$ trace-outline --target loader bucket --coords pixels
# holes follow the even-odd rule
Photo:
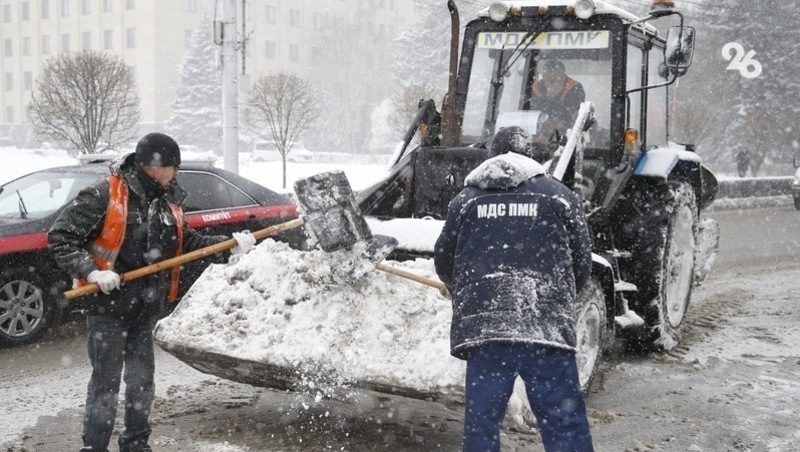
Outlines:
[[[303,378],[295,368],[230,356],[202,349],[176,345],[163,342],[156,339],[156,343],[163,349],[185,363],[201,372],[225,379],[258,387],[263,387],[286,391],[293,391],[302,392],[307,389],[303,385]],[[459,388],[452,388],[453,392],[423,391],[408,387],[388,384],[375,381],[361,380],[350,383],[347,387],[357,389],[372,391],[416,399],[441,403],[451,407],[463,403],[463,391]]]

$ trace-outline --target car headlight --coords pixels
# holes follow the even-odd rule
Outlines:
[[[596,5],[593,0],[578,0],[574,6],[575,13],[578,18],[583,19],[588,19],[593,16],[596,10]]]
[[[795,188],[796,187],[800,186],[800,178],[794,178],[792,182],[792,184]]]

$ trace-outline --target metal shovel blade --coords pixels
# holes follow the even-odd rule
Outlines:
[[[298,203],[300,206],[307,230],[317,241],[322,250],[329,252],[350,247],[360,241],[367,241],[371,239],[372,235],[366,222],[359,210],[351,187],[343,171],[332,171],[315,175],[295,182],[294,188]]]

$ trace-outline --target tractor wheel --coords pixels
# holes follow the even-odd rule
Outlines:
[[[578,295],[577,304],[578,309],[577,318],[576,341],[577,352],[576,357],[581,390],[587,392],[594,378],[599,360],[608,343],[606,303],[604,292],[601,283],[593,278],[586,285]]]
[[[47,291],[47,287],[39,276],[30,271],[21,268],[8,270],[0,274],[0,343],[8,345],[20,345],[32,342],[41,337],[59,319],[60,309]]]
[[[648,347],[653,345],[659,348],[669,350],[677,344],[680,338],[681,328],[688,306],[694,280],[695,236],[698,220],[698,212],[693,189],[687,182],[670,182],[643,190],[635,198],[635,213],[626,226],[626,241],[632,252],[632,257],[623,275],[626,280],[635,284],[639,290],[632,295],[631,306],[645,321],[645,328],[634,338],[643,346]]]

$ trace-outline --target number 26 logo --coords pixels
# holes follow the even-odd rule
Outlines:
[[[722,55],[725,60],[730,62],[726,69],[729,70],[738,70],[743,77],[752,79],[761,75],[763,67],[760,62],[754,59],[756,53],[753,49],[747,52],[741,44],[734,42],[728,42],[722,49]]]

